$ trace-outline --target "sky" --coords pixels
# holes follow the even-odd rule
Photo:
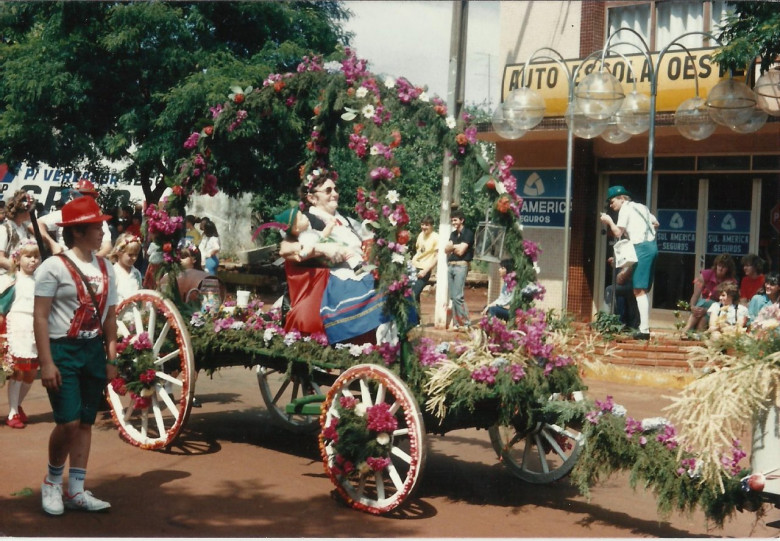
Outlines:
[[[344,27],[355,35],[351,43],[359,58],[367,58],[371,72],[397,77],[403,76],[416,86],[428,85],[429,94],[436,94],[446,100],[448,84],[448,67],[453,3],[449,1],[345,1],[345,6],[354,14]],[[493,109],[500,101],[499,31],[499,1],[472,2],[468,6],[468,29],[465,96],[466,104],[484,104]]]

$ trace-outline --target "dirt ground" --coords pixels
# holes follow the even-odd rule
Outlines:
[[[588,501],[565,479],[549,485],[529,485],[512,476],[497,459],[485,430],[458,430],[443,436],[427,436],[428,460],[419,487],[405,508],[388,516],[375,517],[347,508],[333,497],[333,486],[324,471],[315,437],[291,434],[273,424],[261,400],[254,369],[236,367],[219,370],[211,379],[202,373],[195,390],[204,407],[193,410],[179,440],[167,451],[142,451],[122,441],[109,416],[101,413],[93,433],[93,447],[86,484],[97,496],[113,503],[109,514],[68,513],[56,518],[43,515],[40,505],[40,483],[45,473],[47,440],[53,424],[44,388],[37,381],[24,404],[31,422],[23,431],[0,426],[3,472],[0,478],[0,536],[31,537],[509,537],[777,537],[780,533],[780,509],[772,508],[758,521],[755,514],[739,513],[721,530],[710,528],[701,512],[660,518],[652,494],[630,488],[627,476],[619,474],[596,487]],[[608,393],[635,418],[661,415],[670,389],[586,379],[591,397],[603,400]],[[470,292],[472,314],[479,310],[479,290]],[[0,391],[0,415],[8,411],[5,390]]]

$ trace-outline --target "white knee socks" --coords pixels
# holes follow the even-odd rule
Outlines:
[[[640,316],[640,323],[639,332],[644,333],[650,333],[649,322],[649,303],[648,298],[646,294],[644,294],[635,297],[637,304],[638,311]]]
[[[22,381],[13,380],[7,381],[8,389],[8,393],[9,411],[8,418],[10,419],[18,414],[18,409],[20,398],[20,394],[22,385]]]

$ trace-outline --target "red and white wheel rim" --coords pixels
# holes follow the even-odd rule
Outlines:
[[[159,449],[170,445],[178,435],[189,414],[194,393],[193,377],[195,373],[193,351],[187,326],[174,304],[154,290],[141,290],[125,300],[117,307],[118,339],[147,332],[153,345],[157,376],[149,408],[136,409],[128,393],[120,396],[109,383],[107,387],[112,417],[119,429],[121,436],[130,443],[144,449]]]
[[[338,417],[337,404],[340,396],[351,396],[369,407],[385,401],[399,423],[391,438],[390,464],[382,470],[358,477],[337,475],[334,471],[335,452],[332,441],[325,438],[321,431],[319,438],[325,469],[340,494],[351,507],[374,514],[388,513],[408,499],[417,485],[422,473],[426,456],[424,441],[424,424],[419,406],[408,388],[396,375],[386,368],[376,365],[358,365],[350,368],[340,375],[328,393],[320,420],[322,429],[328,426],[333,419]]]

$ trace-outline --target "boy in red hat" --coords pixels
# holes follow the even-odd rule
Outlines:
[[[42,506],[47,515],[60,515],[67,509],[102,511],[110,508],[110,504],[95,497],[83,487],[91,443],[91,433],[107,380],[116,376],[116,313],[117,295],[113,267],[106,259],[95,255],[103,239],[102,224],[111,217],[104,215],[92,197],[82,197],[65,204],[62,210],[63,237],[68,248],[64,253],[45,260],[36,273],[33,325],[41,369],[41,380],[48,393],[56,424],[50,436],[48,473],[42,485]],[[63,472],[69,459],[68,489],[63,493]]]

